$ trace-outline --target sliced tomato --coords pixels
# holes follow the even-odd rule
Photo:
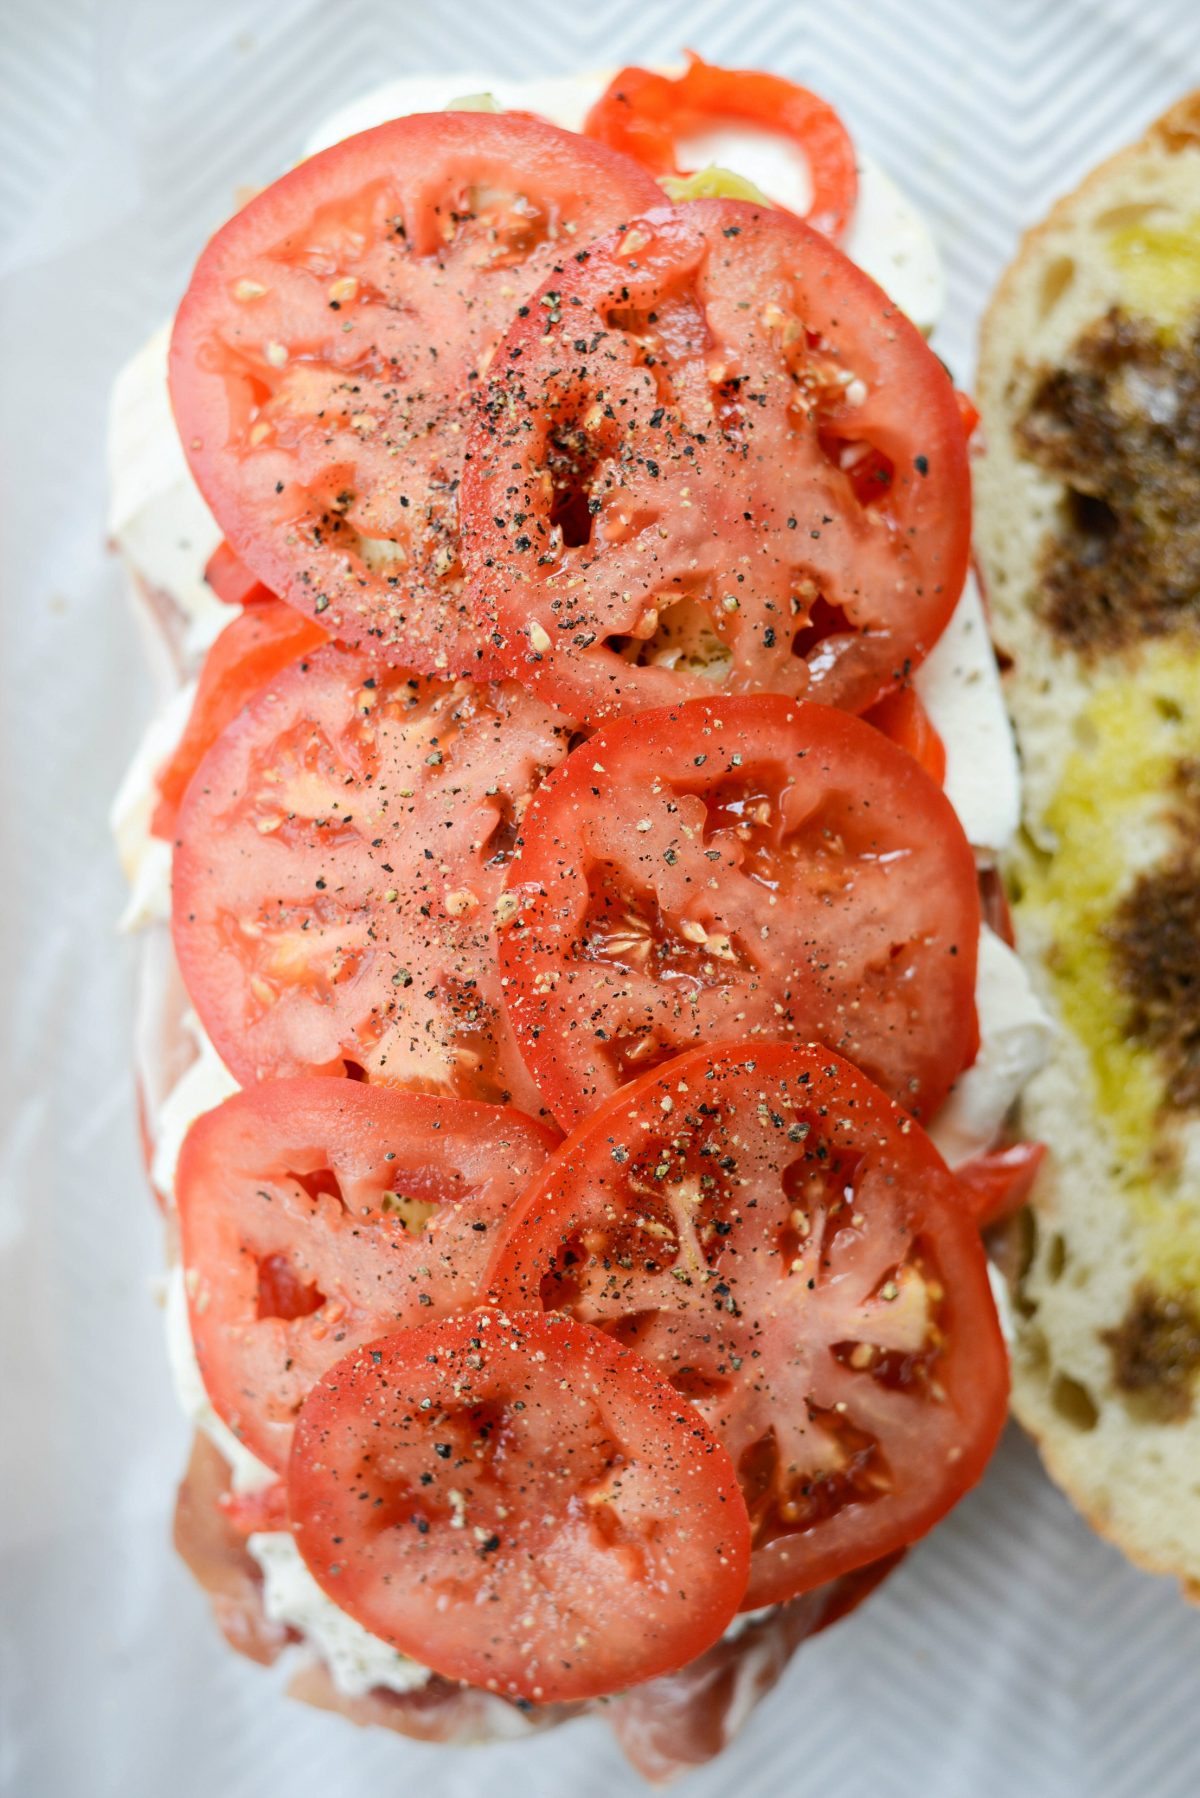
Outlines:
[[[970,487],[965,437],[949,378],[924,341],[875,284],[823,238],[790,216],[726,199],[654,211],[565,265],[512,328],[493,362],[487,397],[476,418],[462,490],[466,568],[490,601],[503,665],[586,723],[704,694],[772,690],[861,711],[906,681],[950,619],[968,568]]]
[[[738,1471],[754,1530],[754,1555],[745,1608],[777,1602],[887,1556],[924,1534],[978,1478],[999,1436],[1005,1415],[1007,1364],[974,1215],[959,1186],[923,1132],[860,1073],[822,1046],[741,1045],[695,1050],[622,1090],[583,1123],[547,1163],[506,1226],[488,1280],[501,1302],[543,1305],[602,1327],[655,1364],[722,1439]]]
[[[192,1337],[205,1386],[218,1414],[252,1453],[278,1472],[285,1467],[295,1417],[312,1384],[350,1349],[378,1335],[473,1304],[496,1229],[556,1139],[549,1131],[512,1109],[392,1091],[342,1079],[277,1080],[239,1093],[195,1122],[184,1144],[177,1173],[177,1198]]]
[[[347,140],[307,160],[259,194],[216,235],[202,255],[176,319],[171,348],[171,392],[179,433],[193,473],[237,557],[273,591],[376,660],[453,673],[477,672],[486,660],[486,637],[460,571],[457,493],[472,389],[516,307],[583,244],[661,196],[647,172],[605,147],[527,117],[454,112],[400,119]]]
[[[1044,1143],[1020,1141],[975,1156],[955,1168],[956,1177],[973,1199],[978,1227],[986,1229],[1009,1218],[1028,1201],[1048,1151]]]
[[[443,1674],[513,1697],[546,1702],[600,1696],[674,1669],[710,1647],[730,1621],[746,1588],[749,1525],[730,1459],[689,1407],[638,1358],[588,1326],[563,1318],[484,1311],[381,1339],[341,1361],[312,1391],[299,1418],[289,1470],[289,1502],[297,1546],[322,1589],[366,1628]]]
[[[568,1128],[625,1081],[696,1042],[824,1039],[863,1068],[912,1113],[930,1118],[978,1047],[974,986],[980,919],[973,856],[949,802],[912,759],[864,723],[828,708],[764,696],[683,705],[607,726],[573,754],[537,797],[524,826],[521,853],[510,870],[500,939],[506,1002],[524,1055],[553,1114]]]
[[[637,159],[657,177],[689,175],[694,171],[678,164],[680,141],[727,122],[778,134],[796,146],[808,166],[812,195],[805,222],[836,241],[844,237],[853,215],[859,185],[853,141],[833,107],[812,92],[779,76],[757,71],[722,69],[687,51],[687,69],[677,77],[635,67],[622,68],[589,113],[583,130],[590,136]]]
[[[224,603],[242,607],[274,598],[270,592],[235,554],[228,542],[223,540],[205,565],[204,578],[215,594]]]
[[[865,714],[866,720],[913,756],[939,786],[944,786],[947,762],[945,746],[918,694],[912,687],[905,687],[888,694]]]
[[[332,646],[288,670],[221,735],[192,782],[179,818],[173,880],[173,932],[183,977],[197,1012],[227,1064],[242,1083],[288,1074],[353,1072],[418,1090],[539,1107],[539,1095],[514,1045],[502,1005],[494,935],[494,909],[529,796],[543,775],[566,755],[570,724],[512,683],[490,688],[430,681],[396,669],[371,675],[363,658]]]
[[[246,704],[284,668],[327,641],[326,632],[282,602],[268,595],[226,626],[211,647],[202,668],[187,724],[174,752],[157,776],[158,802],[151,820],[151,833],[169,841],[174,834],[180,804],[194,774],[212,744]]]

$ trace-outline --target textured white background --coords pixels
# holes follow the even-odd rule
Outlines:
[[[129,957],[111,934],[122,891],[106,837],[105,808],[150,702],[118,570],[105,554],[102,437],[111,374],[175,302],[204,236],[229,211],[234,188],[279,174],[319,116],[392,74],[466,64],[512,75],[670,56],[686,41],[715,60],[766,66],[807,80],[841,106],[858,139],[897,173],[934,222],[951,288],[941,350],[966,374],[979,307],[1026,221],[1200,77],[1197,0],[824,0],[824,4],[528,0],[493,6],[346,0],[0,0],[0,527],[4,538],[0,658],[0,914],[4,935],[0,1343],[5,1380],[0,1448],[0,1788],[7,1798],[367,1798],[419,1788],[426,1798],[592,1798],[638,1790],[602,1727],[588,1722],[528,1746],[450,1753],[367,1733],[282,1700],[267,1675],[226,1652],[168,1542],[169,1501],[184,1451],[148,1287],[161,1247],[138,1167],[128,1071]],[[1166,1583],[1137,1574],[1082,1527],[1015,1434],[976,1493],[859,1616],[806,1649],[727,1760],[688,1781],[687,1793],[918,1798],[1194,1798],[1200,1790],[1200,1620]]]

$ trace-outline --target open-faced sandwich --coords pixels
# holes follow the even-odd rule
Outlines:
[[[1053,1473],[1097,1527],[1143,1564],[1200,1583],[1200,816],[1200,97],[1191,95],[1089,178],[1028,235],[996,294],[984,324],[978,389],[986,447],[977,464],[977,538],[999,641],[1011,662],[1006,684],[1025,762],[1026,832],[1010,866],[1020,944],[1058,1029],[1053,1057],[1024,1094],[1023,1120],[1052,1147],[1012,1250],[1017,1322],[1013,1401]]]
[[[821,100],[774,75],[721,71],[692,58],[685,70],[510,87],[474,75],[396,84],[330,124],[307,159],[247,203],[203,251],[169,336],[152,344],[119,379],[113,408],[114,526],[173,691],[118,800],[116,823],[146,944],[138,1059],[148,1157],[168,1225],[170,1355],[198,1436],[177,1509],[177,1538],[236,1647],[267,1661],[289,1649],[298,1693],[357,1719],[444,1741],[511,1736],[600,1705],[635,1764],[657,1778],[717,1753],[806,1636],[849,1612],[980,1476],[1004,1420],[1008,1365],[979,1231],[1026,1194],[1041,1150],[1005,1135],[1011,1107],[1043,1051],[1047,1025],[1010,946],[995,866],[1019,819],[1015,758],[970,561],[969,408],[925,340],[941,299],[936,257],[918,217]]]

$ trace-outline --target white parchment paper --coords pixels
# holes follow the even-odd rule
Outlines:
[[[106,829],[106,806],[153,701],[118,569],[105,550],[103,430],[113,372],[175,303],[204,236],[230,211],[235,189],[279,174],[320,117],[391,75],[470,64],[513,76],[672,56],[689,43],[716,61],[767,66],[809,81],[841,107],[858,139],[898,176],[934,222],[950,277],[942,351],[966,377],[979,309],[1024,223],[1200,78],[1200,25],[1194,0],[779,0],[421,5],[399,0],[0,0],[0,538],[4,560],[0,693],[3,1185],[0,1189],[0,1792],[25,1798],[362,1798],[419,1790],[425,1798],[610,1798],[640,1789],[601,1726],[588,1721],[527,1745],[445,1752],[370,1733],[283,1700],[274,1678],[227,1652],[169,1543],[169,1513],[186,1437],[171,1400],[152,1285],[162,1246],[139,1166],[128,1063],[131,957],[112,932],[123,896]],[[1200,1789],[1200,1613],[1087,1533],[1014,1432],[981,1488],[857,1617],[804,1649],[729,1757],[686,1783],[691,1794],[860,1798],[1193,1798]]]

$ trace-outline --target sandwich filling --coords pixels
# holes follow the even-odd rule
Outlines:
[[[114,533],[143,584],[177,599],[186,620],[180,659],[189,665],[232,614],[208,593],[198,572],[220,538],[182,463],[165,401],[162,341],[131,367],[117,387],[114,422]],[[970,582],[949,627],[915,681],[947,748],[946,790],[978,855],[985,861],[1005,846],[1017,822],[1015,759],[978,592]],[[1044,1057],[1049,1029],[1018,961],[998,938],[986,929],[980,954],[977,996],[982,1047],[974,1065],[960,1078],[932,1133],[951,1165],[994,1143],[1022,1086]],[[293,1628],[322,1656],[338,1689],[353,1696],[382,1685],[401,1692],[429,1677],[427,1671],[371,1635],[322,1594],[286,1533],[262,1532],[247,1545],[263,1571],[266,1614]],[[881,279],[924,328],[932,325],[940,297],[940,272],[924,225],[879,172],[863,167],[858,226],[846,249]],[[147,923],[169,916],[170,849],[148,833],[156,773],[187,715],[179,699],[168,723],[140,755],[117,807],[122,856],[136,882],[132,922]],[[231,1462],[235,1489],[252,1490],[272,1477],[220,1423],[197,1373],[182,1276],[176,1275],[167,1307],[172,1363],[184,1408]],[[235,1086],[210,1044],[201,1035],[198,1055],[155,1119],[157,1186],[170,1194],[179,1144],[194,1117],[220,1103]],[[396,85],[334,121],[315,143],[330,142],[397,113],[445,103],[454,86],[443,82]],[[531,90],[504,96],[509,103],[535,108],[570,126],[599,87],[585,81],[552,99]],[[778,161],[747,172],[778,193],[786,173]],[[736,162],[740,145],[723,137],[711,154]],[[486,85],[462,76],[463,90]]]

